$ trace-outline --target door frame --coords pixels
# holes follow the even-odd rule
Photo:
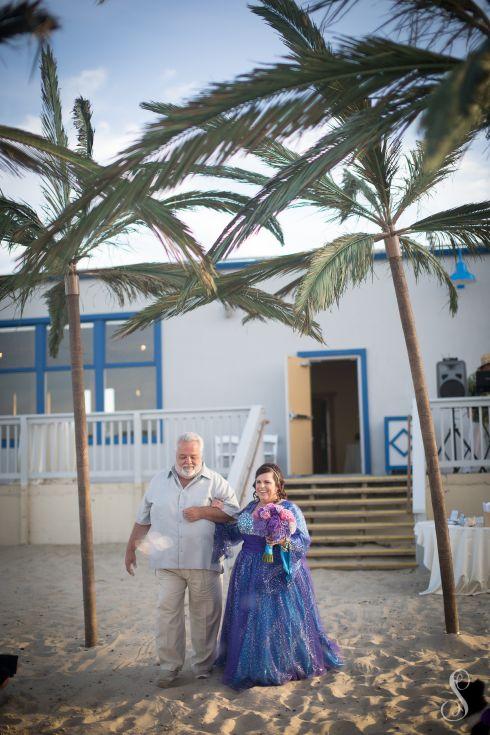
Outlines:
[[[313,362],[319,362],[328,360],[343,359],[351,359],[356,361],[357,367],[360,438],[361,460],[361,470],[362,474],[371,474],[372,470],[369,413],[367,366],[367,352],[365,348],[356,348],[358,349],[334,350],[300,351],[296,353],[296,357],[306,358]],[[290,463],[289,456],[289,444],[288,447],[288,468]]]

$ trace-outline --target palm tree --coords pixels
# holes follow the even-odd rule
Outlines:
[[[349,231],[318,249],[264,260],[227,275],[220,285],[232,293],[245,294],[258,284],[275,277],[294,276],[272,296],[282,299],[294,294],[295,327],[300,331],[311,330],[313,315],[338,303],[348,286],[363,283],[372,272],[375,243],[383,243],[389,261],[407,349],[425,450],[443,585],[446,629],[448,633],[457,633],[459,629],[445,501],[438,461],[438,453],[422,358],[403,263],[404,256],[413,268],[416,278],[422,273],[431,274],[448,289],[451,314],[457,310],[457,291],[437,256],[437,247],[462,243],[473,253],[481,246],[490,247],[490,202],[466,205],[438,213],[403,226],[397,224],[408,208],[430,192],[456,165],[458,156],[451,154],[429,177],[423,167],[423,153],[420,146],[403,160],[396,143],[380,145],[376,168],[372,170],[366,160],[360,159],[344,172],[342,185],[328,175],[321,177],[302,192],[297,203],[315,207],[342,223],[353,219],[364,220],[367,226],[363,231]],[[216,296],[206,294],[195,280],[190,283],[184,302],[178,289],[161,296],[122,326],[118,333],[127,334],[158,319],[174,317],[212,301]],[[298,155],[279,144],[262,147],[259,153],[263,160],[275,166],[285,165]],[[252,296],[247,317],[267,318],[263,300]],[[238,233],[232,227],[212,249],[214,257],[220,252],[221,246]],[[432,247],[426,246],[420,237],[428,239]],[[246,220],[237,223],[246,226]]]
[[[280,257],[246,268],[227,282],[230,289],[259,282],[273,275],[297,271],[304,272],[275,295],[282,298],[295,291],[295,310],[302,325],[308,325],[312,314],[338,300],[349,282],[356,284],[364,280],[371,269],[374,243],[383,241],[390,265],[409,359],[426,457],[439,553],[444,600],[446,631],[456,633],[459,627],[445,505],[432,417],[422,359],[402,261],[405,253],[417,272],[429,271],[450,289],[450,309],[456,309],[456,296],[452,284],[433,251],[439,245],[463,244],[471,251],[490,244],[490,203],[468,204],[401,226],[399,221],[408,207],[428,192],[453,169],[471,137],[471,132],[457,142],[436,165],[427,166],[422,145],[406,158],[407,178],[398,197],[394,181],[399,172],[400,142],[386,137],[386,119],[367,97],[377,89],[350,74],[345,74],[345,54],[335,54],[326,44],[317,26],[292,0],[263,0],[261,7],[253,7],[282,35],[294,58],[269,69],[256,70],[231,83],[218,84],[186,106],[172,110],[153,104],[154,111],[162,115],[121,159],[121,166],[132,165],[136,180],[140,176],[148,153],[164,155],[173,183],[179,182],[194,165],[206,165],[211,158],[220,163],[238,150],[250,151],[278,169],[228,226],[207,255],[215,262],[225,257],[269,217],[283,210],[289,203],[301,201],[334,213],[342,221],[351,216],[362,217],[376,232],[351,232],[315,251]],[[164,296],[122,328],[123,334],[159,317],[172,316],[200,305],[206,298],[199,284],[191,280],[186,292],[187,302],[176,294]],[[304,155],[296,155],[281,143],[291,133],[318,128],[321,137]],[[354,150],[354,164],[345,172],[342,186],[327,172]],[[449,61],[428,52],[434,71],[436,56],[440,72]],[[401,125],[405,119],[394,103],[391,113]],[[334,117],[336,122],[325,132],[322,126]],[[431,249],[417,239],[420,235],[427,236]],[[260,316],[261,304],[256,302],[256,313]]]
[[[182,263],[150,263],[104,269],[87,269],[86,274],[97,278],[115,294],[120,303],[136,295],[159,296],[169,288],[182,290],[192,274],[203,287],[204,293],[214,292],[213,269],[208,267],[202,248],[179,216],[180,212],[201,207],[224,213],[237,213],[248,199],[233,192],[218,190],[169,193],[166,198],[154,198],[150,189],[132,208],[111,213],[104,221],[95,223],[90,238],[79,238],[74,229],[82,217],[91,217],[90,207],[80,212],[76,218],[68,222],[58,238],[48,238],[44,249],[34,249],[33,243],[48,232],[50,224],[68,206],[73,197],[82,195],[93,175],[100,175],[102,168],[92,160],[94,134],[90,102],[82,97],[76,99],[73,109],[73,122],[77,132],[77,151],[70,152],[63,122],[55,58],[47,45],[41,55],[42,102],[42,124],[45,138],[40,147],[45,153],[42,164],[45,221],[26,202],[17,202],[0,193],[0,239],[9,249],[21,252],[16,273],[0,278],[0,299],[11,298],[18,303],[21,311],[36,289],[49,286],[46,295],[51,320],[49,346],[52,355],[56,356],[66,323],[69,327],[80,519],[86,647],[94,646],[97,640],[92,530],[87,433],[85,413],[78,274],[80,263],[87,259],[102,245],[107,244],[143,225],[150,228],[159,238],[168,254],[187,259]],[[278,299],[265,295],[269,302],[269,316],[293,324],[293,310]],[[209,167],[205,172],[226,178],[228,174],[240,177],[238,168]],[[281,240],[283,234],[273,217],[266,226]],[[222,300],[233,307],[235,296],[222,293]],[[249,181],[258,182],[254,175],[242,172]],[[247,308],[246,300],[241,298],[240,307]],[[112,192],[109,188],[105,195],[109,200]],[[261,296],[257,288],[254,296]]]

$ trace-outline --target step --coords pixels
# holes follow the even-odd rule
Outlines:
[[[406,510],[397,510],[375,509],[367,510],[358,509],[354,510],[335,510],[313,511],[304,510],[303,515],[307,518],[325,518],[351,516],[361,517],[385,515],[390,517],[397,516],[406,516],[408,515]]]
[[[391,519],[385,522],[364,522],[360,521],[351,523],[347,522],[331,523],[316,523],[309,526],[309,530],[310,534],[317,531],[340,530],[353,530],[358,531],[364,529],[368,530],[373,529],[384,529],[394,527],[405,527],[411,529],[413,532],[414,524],[412,521]]]
[[[392,561],[379,559],[353,561],[349,560],[332,560],[308,561],[308,566],[310,569],[367,570],[390,570],[410,568],[416,568],[418,565],[416,561],[394,560]]]
[[[393,483],[406,484],[407,479],[406,475],[370,476],[372,475],[308,475],[306,476],[289,477],[285,479],[286,488],[295,485],[306,485],[315,484],[322,485],[367,484],[377,484],[381,483],[388,484]]]
[[[298,506],[302,508],[313,505],[316,507],[327,507],[340,505],[357,506],[369,506],[394,505],[407,505],[407,498],[340,498],[336,499],[332,498],[326,499],[314,499],[303,499],[295,501]]]
[[[351,543],[357,543],[361,542],[370,543],[385,543],[388,541],[414,541],[414,534],[390,534],[385,536],[380,534],[373,535],[363,534],[348,535],[344,534],[322,536],[310,535],[312,544]]]
[[[311,489],[301,488],[288,488],[287,492],[289,497],[293,496],[294,498],[315,495],[313,496],[334,495],[357,495],[361,494],[372,495],[377,495],[385,493],[400,494],[406,494],[407,490],[406,486],[391,486],[387,487],[341,487],[337,488],[327,487],[309,488]]]
[[[330,557],[347,556],[354,557],[377,556],[406,556],[415,557],[415,547],[411,547],[372,548],[352,547],[324,548],[313,549],[308,551],[307,556],[315,558],[322,557]]]

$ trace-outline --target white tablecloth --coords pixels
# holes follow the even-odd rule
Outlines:
[[[490,528],[484,527],[466,527],[449,525],[449,531],[456,588],[456,593],[466,595],[481,594],[490,591]],[[423,563],[431,572],[428,588],[419,594],[437,593],[442,595],[441,579],[434,521],[420,521],[415,524],[415,535],[417,544],[422,545],[424,550]]]

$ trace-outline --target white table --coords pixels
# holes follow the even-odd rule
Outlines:
[[[490,592],[490,527],[466,527],[449,525],[449,531],[453,562],[456,590],[457,594],[468,595],[481,594]],[[433,593],[442,594],[441,579],[434,521],[420,521],[415,524],[415,535],[417,544],[422,545],[424,550],[423,563],[431,572],[428,588],[418,594],[426,594]]]

